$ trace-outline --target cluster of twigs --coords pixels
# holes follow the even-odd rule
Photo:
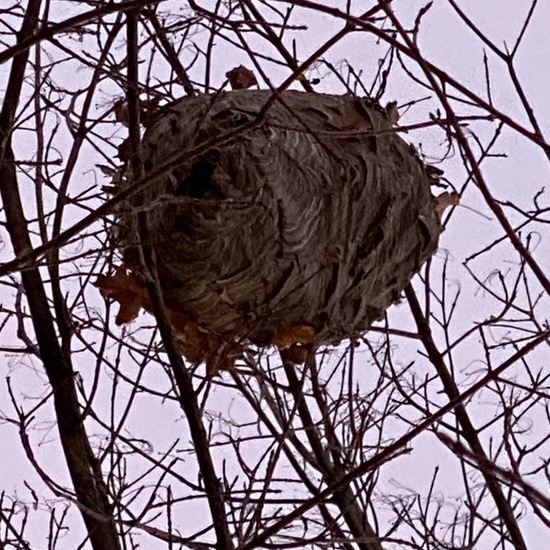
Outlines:
[[[548,256],[550,203],[540,175],[550,152],[529,79],[522,80],[517,60],[533,45],[533,36],[547,8],[536,0],[518,14],[514,35],[495,39],[453,0],[445,5],[390,1],[331,3],[302,0],[58,2],[14,0],[0,8],[0,80],[3,92],[0,112],[1,280],[1,437],[5,467],[0,475],[0,548],[92,548],[96,550],[131,548],[251,549],[256,548],[473,548],[539,548],[550,527],[548,355],[550,286]],[[433,164],[437,161],[462,202],[445,213],[441,251],[406,290],[402,302],[363,337],[342,348],[317,350],[300,368],[272,350],[249,349],[234,369],[214,378],[183,359],[174,340],[150,249],[143,249],[151,311],[124,329],[115,326],[111,302],[102,300],[93,283],[117,258],[111,240],[115,208],[147,182],[139,162],[141,104],[165,104],[182,96],[228,89],[226,73],[243,63],[254,74],[261,88],[364,94],[399,111],[395,127]],[[481,67],[482,83],[469,80],[456,69],[435,62],[423,41],[442,18],[466,32],[478,59],[463,60],[466,75]],[[103,189],[120,164],[120,143],[124,143],[136,186],[111,196]],[[500,181],[524,156],[532,166],[520,182]],[[127,106],[126,127],[114,111],[121,98]],[[497,99],[514,96],[514,107]]]

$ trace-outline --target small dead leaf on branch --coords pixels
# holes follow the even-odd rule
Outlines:
[[[205,341],[208,336],[201,332],[200,328],[197,322],[192,320],[189,316],[183,313],[169,311],[168,316],[172,327],[174,331],[175,340],[179,350],[187,359],[193,363],[199,363],[203,361],[205,357]]]
[[[397,101],[391,101],[386,104],[385,109],[386,114],[388,118],[393,125],[397,124],[400,118],[399,109],[398,111]]]
[[[227,72],[225,76],[227,77],[230,84],[233,90],[246,89],[258,84],[257,80],[253,72],[244,66],[241,65]]]
[[[176,344],[179,350],[190,362],[195,363],[205,362],[208,375],[214,376],[225,370],[233,370],[236,361],[242,357],[244,352],[244,347],[238,343],[233,341],[231,337],[211,333],[202,329],[199,324],[188,315],[184,313],[167,310],[168,318],[173,329]]]
[[[445,192],[435,198],[436,204],[435,208],[438,215],[441,220],[446,208],[458,205],[460,203],[460,199],[459,195],[455,192]]]

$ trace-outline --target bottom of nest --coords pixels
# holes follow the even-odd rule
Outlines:
[[[179,350],[186,359],[195,364],[206,362],[207,374],[214,375],[223,370],[231,370],[237,360],[243,357],[245,344],[237,341],[234,334],[217,334],[203,328],[197,320],[184,312],[172,310],[167,306],[166,314],[172,328],[174,340]],[[153,315],[153,307],[148,293],[142,280],[123,265],[115,268],[113,275],[99,275],[95,284],[104,297],[118,302],[120,307],[115,320],[117,325],[126,324],[136,319],[142,309]],[[304,363],[315,342],[315,330],[307,325],[293,325],[273,336],[268,344],[277,347],[282,353],[284,359],[296,363]]]

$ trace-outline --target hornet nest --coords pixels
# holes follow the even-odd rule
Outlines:
[[[243,90],[184,98],[159,109],[145,131],[140,154],[145,182],[118,210],[117,246],[122,252],[124,264],[111,275],[101,275],[96,284],[104,294],[122,303],[117,323],[129,322],[143,308],[152,311],[144,286],[138,251],[141,242],[155,251],[158,277],[174,333],[183,354],[192,362],[206,361],[211,372],[230,367],[246,343],[298,350],[360,336],[398,297],[414,274],[435,251],[442,228],[430,187],[438,178],[397,133],[387,112],[374,102],[349,95],[342,96],[286,91],[277,95],[261,90]],[[146,213],[150,239],[144,243],[136,220],[139,212]],[[118,175],[118,191],[133,185],[128,167]]]

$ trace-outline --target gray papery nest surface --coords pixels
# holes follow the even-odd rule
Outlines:
[[[138,274],[141,270],[135,245],[141,241],[135,220],[137,210],[147,211],[151,245],[156,253],[158,274],[166,306],[193,319],[205,334],[211,333],[229,341],[250,342],[261,346],[280,341],[280,335],[288,335],[287,344],[299,343],[307,332],[313,344],[333,343],[362,334],[396,299],[414,274],[436,250],[441,227],[429,186],[435,181],[416,153],[398,134],[382,108],[368,100],[353,97],[285,91],[277,97],[262,116],[258,116],[273,92],[256,90],[242,90],[182,99],[161,109],[144,134],[141,159],[145,177],[171,162],[172,169],[163,171],[144,190],[125,203],[119,214],[123,228],[118,235],[126,266]],[[292,331],[302,334],[292,341]],[[128,176],[121,185],[132,184]],[[187,152],[202,150],[201,155]]]

